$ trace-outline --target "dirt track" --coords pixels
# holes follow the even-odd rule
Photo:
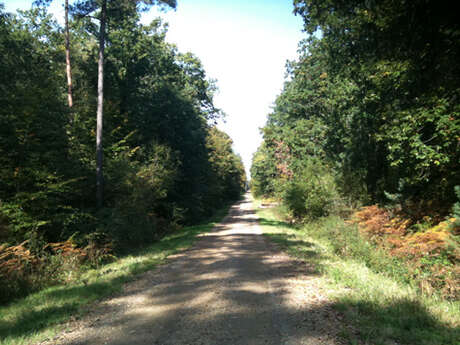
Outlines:
[[[241,345],[245,344],[294,345],[307,344],[311,345],[340,344],[335,335],[338,328],[337,316],[326,299],[317,289],[316,283],[319,278],[307,265],[295,261],[282,253],[262,236],[250,200],[247,196],[244,201],[233,206],[225,220],[211,232],[202,236],[194,247],[170,258],[169,263],[145,274],[126,286],[123,293],[94,307],[85,320],[70,325],[71,331],[64,333],[52,341],[51,344],[174,345]]]

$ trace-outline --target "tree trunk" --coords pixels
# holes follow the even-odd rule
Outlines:
[[[107,1],[103,0],[101,8],[100,28],[99,43],[98,75],[98,87],[97,110],[97,120],[96,143],[96,166],[97,206],[102,208],[103,204],[103,190],[104,186],[103,171],[103,148],[102,141],[103,119],[103,95],[104,61],[105,30],[106,20],[106,7]]]
[[[69,32],[68,13],[69,9],[68,0],[65,0],[65,42],[66,64],[66,73],[67,77],[68,95],[68,104],[70,108],[73,106],[72,87],[72,77],[71,73],[70,54],[70,36]]]

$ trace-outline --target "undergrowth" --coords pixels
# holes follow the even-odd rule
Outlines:
[[[344,314],[346,322],[354,326],[355,332],[344,326],[342,333],[348,342],[355,344],[359,343],[380,345],[395,344],[420,345],[457,345],[460,338],[460,302],[450,301],[435,295],[429,296],[421,292],[410,273],[412,269],[400,258],[392,256],[361,236],[356,226],[345,223],[340,217],[330,216],[295,227],[282,221],[283,211],[281,207],[268,209],[259,209],[258,213],[264,234],[276,242],[291,255],[299,259],[315,264],[316,268],[328,278],[323,281],[336,309]]]
[[[405,214],[382,208],[375,205],[364,207],[359,211],[354,213],[350,222],[358,225],[359,231],[358,237],[363,236],[385,252],[386,256],[397,257],[399,261],[403,261],[408,269],[404,276],[410,277],[425,294],[439,294],[444,298],[455,300],[460,299],[460,250],[460,226],[455,226],[455,217],[450,220],[432,223],[430,217],[425,216],[423,221],[414,222]]]
[[[31,239],[14,246],[0,246],[0,279],[3,283],[0,287],[0,304],[4,304],[19,297],[23,297],[31,293],[53,285],[65,284],[77,281],[83,272],[89,268],[93,268],[110,261],[114,258],[111,242],[106,240],[91,240],[85,247],[78,247],[72,239],[63,242],[49,243],[40,243],[36,240]],[[98,234],[94,233],[93,238]]]
[[[81,317],[85,312],[85,306],[121,291],[123,284],[133,279],[139,274],[152,269],[166,260],[168,256],[191,246],[194,242],[197,235],[211,230],[217,222],[221,220],[228,211],[228,207],[217,212],[215,216],[206,223],[199,225],[184,228],[164,237],[154,244],[139,251],[120,258],[112,262],[87,271],[82,273],[78,280],[69,284],[55,286],[30,295],[25,298],[19,299],[5,306],[0,306],[0,345],[26,345],[54,337],[63,328],[62,324],[72,317]]]

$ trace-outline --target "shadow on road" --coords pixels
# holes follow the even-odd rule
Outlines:
[[[243,201],[233,207],[225,222],[201,238],[194,247],[174,257],[168,264],[148,273],[141,279],[128,285],[123,294],[105,303],[97,313],[104,314],[86,328],[68,339],[65,344],[98,344],[215,345],[241,345],[245,344],[298,345],[344,344],[343,338],[337,336],[345,325],[340,322],[336,308],[354,308],[359,312],[391,314],[398,310],[398,302],[387,310],[375,310],[351,303],[338,305],[317,298],[318,292],[312,290],[311,279],[318,276],[317,270],[304,263],[290,259],[265,239],[257,230],[257,218],[247,201]],[[428,328],[439,327],[425,311],[426,318],[419,320]],[[309,247],[309,243],[300,241],[299,245]],[[293,241],[287,237],[280,240]]]

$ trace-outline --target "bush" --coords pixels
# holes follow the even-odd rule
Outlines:
[[[283,202],[295,218],[308,218],[312,219],[326,216],[336,211],[340,200],[336,185],[333,176],[324,165],[317,161],[310,161],[302,171],[298,174],[294,175],[293,179],[285,184],[281,193]]]
[[[97,225],[97,231],[105,234],[113,240],[116,250],[127,250],[133,247],[152,243],[175,226],[177,219],[173,203],[169,199],[177,179],[179,163],[169,146],[152,143],[146,147],[133,149],[115,146],[111,148],[114,152],[112,157],[106,159],[106,175],[107,187],[105,191],[105,207],[97,212],[97,217],[99,221]]]
[[[446,298],[456,300],[460,295],[459,284],[460,280],[458,264],[460,257],[460,248],[456,229],[453,225],[455,217],[451,222],[444,221],[434,225],[429,222],[412,224],[411,220],[403,213],[386,209],[374,205],[365,207],[353,215],[351,222],[357,224],[364,239],[370,240],[374,245],[385,251],[386,256],[403,260],[408,268],[406,276],[415,282],[419,286],[420,290],[428,294],[437,293]]]
[[[17,245],[11,246],[4,245],[0,246],[0,278],[3,283],[0,286],[0,305],[13,299],[48,286],[78,280],[81,274],[83,265],[94,267],[108,260],[113,258],[111,244],[104,235],[94,233],[86,237],[81,247],[77,246],[72,239],[62,242],[44,244],[43,240],[36,236]]]

